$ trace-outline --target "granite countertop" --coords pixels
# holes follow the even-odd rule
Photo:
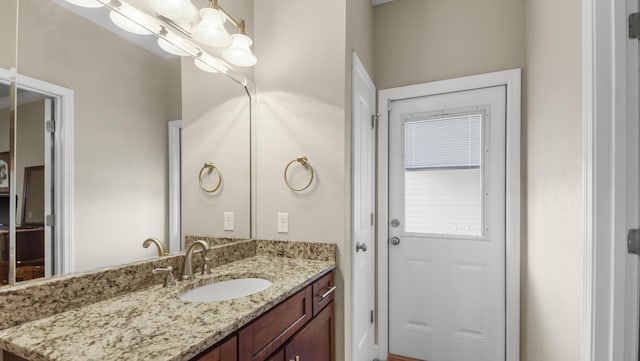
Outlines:
[[[63,360],[67,361],[122,360],[188,360],[210,347],[280,302],[308,285],[328,271],[335,268],[335,261],[309,260],[259,255],[213,268],[211,275],[197,276],[196,281],[180,282],[171,288],[164,288],[160,285],[106,300],[6,329],[0,331],[0,347],[17,355],[33,361]],[[234,300],[204,303],[187,303],[178,298],[179,294],[196,286],[221,280],[244,277],[259,277],[273,282],[272,286],[261,292]]]

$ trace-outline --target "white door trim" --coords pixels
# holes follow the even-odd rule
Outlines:
[[[636,155],[638,151],[638,40],[629,40],[627,34],[627,15],[638,10],[638,0],[617,1],[601,0],[582,0],[583,91],[584,213],[584,293],[581,356],[582,361],[638,361],[638,258],[626,254],[626,233],[628,228],[638,227],[638,160]]]
[[[378,257],[378,353],[377,358],[383,360],[387,358],[389,337],[388,330],[389,321],[388,282],[388,218],[389,194],[388,190],[389,108],[391,101],[420,96],[424,96],[496,86],[506,86],[506,120],[507,124],[506,145],[506,269],[506,361],[519,361],[520,346],[520,212],[520,169],[521,69],[513,69],[504,71],[401,87],[381,90],[379,96],[380,120],[378,130],[378,213],[377,221]]]
[[[22,89],[42,94],[53,99],[56,124],[54,151],[55,173],[53,177],[55,187],[54,202],[55,226],[53,232],[55,241],[58,245],[54,254],[54,273],[59,274],[66,274],[74,271],[73,238],[73,202],[74,198],[73,191],[73,110],[74,94],[73,90],[23,75],[17,73],[15,77],[16,85]],[[11,81],[11,72],[5,69],[0,69],[0,78],[4,81]]]
[[[179,252],[183,249],[182,246],[181,197],[181,178],[180,174],[181,170],[181,141],[180,134],[182,127],[182,120],[174,120],[168,122],[168,139],[169,195],[169,253]]]

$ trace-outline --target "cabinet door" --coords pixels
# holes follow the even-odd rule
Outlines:
[[[254,321],[248,326],[239,332],[239,361],[263,361],[280,347],[312,318],[312,308],[311,285],[278,305]]]
[[[286,347],[286,361],[334,361],[335,358],[334,353],[335,344],[334,337],[334,304],[332,301],[328,306],[321,311],[316,317],[297,334],[292,338],[290,342]]]
[[[285,358],[285,353],[284,349],[282,349],[280,350],[269,358],[268,357],[267,361],[286,361]]]
[[[195,358],[195,360],[200,361],[237,361],[237,337],[235,336],[228,340],[219,346]]]

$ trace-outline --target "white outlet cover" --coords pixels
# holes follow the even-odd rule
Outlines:
[[[289,229],[289,224],[288,213],[283,213],[281,212],[277,214],[277,229],[278,233],[288,233]]]
[[[224,230],[227,231],[233,231],[234,229],[234,212],[224,212]]]

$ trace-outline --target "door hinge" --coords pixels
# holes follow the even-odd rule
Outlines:
[[[374,322],[374,310],[370,310],[370,323],[373,324]]]
[[[56,219],[55,215],[51,214],[45,217],[45,225],[49,227],[55,227],[56,223]]]
[[[372,213],[370,214],[371,218],[371,226],[375,225],[374,224],[374,213]]]
[[[633,13],[628,16],[629,37],[631,39],[639,39],[640,37],[640,13]]]
[[[46,131],[50,133],[54,133],[55,131],[55,121],[51,120],[47,120],[45,124],[46,128]]]

